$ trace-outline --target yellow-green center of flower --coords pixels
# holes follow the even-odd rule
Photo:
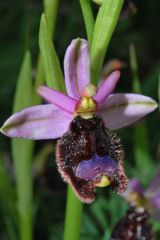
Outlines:
[[[95,185],[98,187],[105,187],[110,185],[111,183],[111,182],[108,178],[107,176],[103,175],[101,178],[100,182]]]
[[[93,116],[93,114],[96,110],[97,105],[93,98],[93,97],[96,93],[97,89],[94,85],[90,84],[91,85],[88,85],[84,88],[82,92],[82,96],[76,107],[76,114],[78,114],[85,118],[89,118]]]

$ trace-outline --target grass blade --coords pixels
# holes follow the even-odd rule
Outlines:
[[[50,35],[51,39],[53,37],[55,30],[55,25],[57,14],[56,15],[58,8],[59,0],[53,0],[55,1],[47,0],[42,1],[44,2],[44,10],[48,25],[48,31]]]
[[[58,10],[59,0],[49,1],[51,0],[45,0],[43,1],[44,5],[44,10],[48,25],[48,32],[51,38],[55,37],[54,36],[56,22],[57,14]],[[37,90],[38,86],[43,85],[45,82],[45,76],[43,63],[42,56],[43,55],[39,54],[37,66],[37,68],[35,80],[35,84],[34,89],[35,87],[35,93],[33,96],[33,102],[34,104],[38,104],[41,102],[41,98],[36,92],[36,88]]]
[[[101,6],[96,19],[95,26],[93,34],[91,49],[91,74],[93,83],[97,85],[97,82],[100,75],[101,69],[102,71],[102,66],[106,52],[107,49],[112,35],[118,20],[120,13],[124,0],[104,0]]]
[[[94,27],[94,18],[91,6],[91,0],[80,0],[80,3],[84,19],[87,35],[88,41],[91,47],[92,38]]]
[[[43,63],[45,74],[46,81],[48,86],[53,88],[57,90],[63,90],[64,92],[64,81],[63,76],[58,58],[50,36],[47,23],[46,18],[44,14],[42,14],[40,25],[39,41],[40,49],[42,55]]]
[[[150,176],[152,171],[150,170],[153,168],[151,160],[151,158],[149,150],[148,133],[146,124],[143,120],[143,123],[140,124],[134,128],[134,154],[136,166],[140,175],[141,180],[142,178],[143,183],[145,183],[145,179],[147,179],[143,176]],[[132,88],[135,93],[141,93],[141,89],[140,82],[138,74],[138,66],[135,48],[134,45],[130,45],[130,62],[132,77]],[[148,183],[148,178],[147,181]]]
[[[19,223],[19,234],[20,234],[19,238],[22,240],[31,240],[33,235],[33,211],[32,206],[33,202],[32,181],[33,181],[32,176],[32,169],[33,141],[26,140],[20,139],[12,139],[12,155],[14,163],[15,174],[16,178],[17,201],[17,205],[19,217],[18,225]],[[32,98],[33,90],[31,73],[32,75],[31,61],[31,57],[29,52],[27,52],[24,57],[17,84],[16,89],[14,104],[13,111],[18,111],[24,108],[32,105]]]

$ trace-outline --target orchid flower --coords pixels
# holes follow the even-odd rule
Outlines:
[[[131,206],[127,211],[125,215],[115,226],[113,230],[111,238],[108,240],[136,240],[140,239],[149,240],[155,240],[155,235],[152,226],[150,222],[150,216],[148,212],[142,208],[138,207],[139,208]]]
[[[149,97],[137,94],[112,94],[120,76],[120,71],[115,71],[106,78],[102,80],[98,87],[93,86],[90,82],[90,59],[88,41],[81,39],[74,39],[67,49],[64,60],[64,72],[67,95],[45,86],[39,86],[38,92],[49,104],[40,105],[27,108],[14,114],[6,121],[0,131],[7,136],[31,139],[56,139],[60,138],[57,145],[57,162],[59,171],[66,182],[70,183],[78,197],[84,202],[89,203],[95,199],[95,190],[97,186],[105,186],[110,185],[115,192],[119,193],[125,190],[127,183],[127,178],[125,175],[123,167],[123,150],[121,146],[120,141],[116,135],[112,130],[121,128],[136,122],[147,114],[151,112],[157,107],[157,103]]]
[[[151,217],[159,221],[160,219],[160,171],[159,169],[156,175],[148,187],[145,189],[136,178],[131,179],[128,184],[127,189],[122,195],[129,204],[129,207],[126,214],[116,225],[113,230],[110,240],[114,240],[118,239],[120,240],[139,239],[143,239],[154,240],[155,236],[152,225],[151,226],[150,221]]]
[[[160,220],[160,170],[158,170],[157,173],[154,178],[150,184],[146,189],[142,187],[142,186],[139,181],[135,178],[131,179],[128,185],[127,189],[122,195],[126,200],[128,203],[134,206],[138,207],[142,207],[149,212],[151,216],[157,220]]]

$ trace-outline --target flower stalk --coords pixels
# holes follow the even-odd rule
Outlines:
[[[79,240],[80,238],[81,216],[82,218],[83,205],[80,201],[75,195],[71,187],[68,184],[67,199],[66,211],[65,220],[64,236],[64,240]]]

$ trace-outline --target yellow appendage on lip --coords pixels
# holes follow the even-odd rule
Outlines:
[[[93,98],[93,97],[96,93],[97,89],[95,86],[90,84],[91,85],[86,86],[82,92],[82,96],[78,104],[76,109],[76,113],[81,115],[85,118],[93,117],[92,116],[92,115],[96,110],[97,105]]]
[[[78,106],[77,112],[83,113],[86,112],[95,112],[96,107],[96,103],[94,102],[93,98],[90,98],[82,96],[82,97]]]
[[[106,177],[108,176],[103,175],[100,182],[97,184],[95,185],[98,187],[105,187],[110,185],[111,183],[111,181]]]

